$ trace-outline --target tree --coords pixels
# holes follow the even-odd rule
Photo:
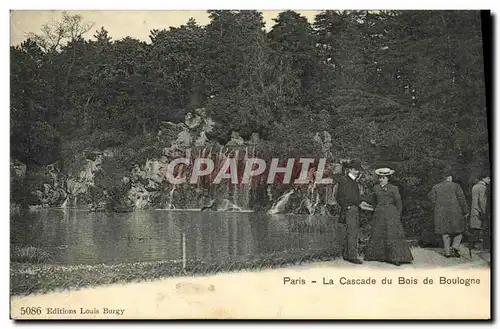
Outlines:
[[[316,49],[316,36],[313,32],[313,29],[305,17],[293,11],[289,10],[280,13],[275,20],[275,24],[268,34],[271,48],[281,55],[283,60],[289,61],[292,69],[299,79],[301,84],[301,89],[300,93],[302,106],[310,103],[313,99],[314,94],[311,93],[315,77],[317,75],[320,64],[317,50]]]
[[[45,102],[46,83],[40,73],[43,65],[43,52],[35,41],[28,39],[18,47],[11,47],[11,157],[15,158],[28,165],[44,165],[55,161],[59,155],[59,133],[47,122],[50,118],[50,114]]]
[[[36,42],[47,53],[59,51],[64,44],[66,42],[83,37],[84,34],[91,30],[94,24],[83,21],[83,17],[79,14],[71,15],[63,11],[61,20],[56,20],[47,23],[42,26],[40,33],[36,33],[32,32],[28,33],[28,37]]]
[[[194,19],[189,19],[187,23],[177,28],[172,27],[168,30],[153,30],[150,35],[151,43],[148,59],[145,69],[147,73],[145,77],[148,94],[146,100],[154,109],[150,118],[152,127],[157,128],[159,123],[166,120],[177,120],[178,109],[183,109],[182,114],[186,113],[188,108],[193,108],[201,106],[204,100],[203,89],[203,83],[200,72],[202,64],[202,47],[204,32]]]

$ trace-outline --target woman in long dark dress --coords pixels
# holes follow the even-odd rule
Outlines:
[[[398,188],[388,182],[388,177],[394,173],[394,170],[387,168],[382,168],[375,171],[379,178],[380,184],[375,185],[373,195],[375,204],[374,217],[371,223],[372,228],[371,237],[366,247],[364,261],[377,261],[390,263],[398,266],[403,263],[409,263],[414,260],[408,245],[405,240],[403,228],[401,221],[402,203]]]

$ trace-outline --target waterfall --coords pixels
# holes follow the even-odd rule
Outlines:
[[[176,209],[175,205],[173,203],[173,196],[176,189],[177,185],[173,184],[175,185],[172,185],[172,188],[169,194],[169,199],[166,205],[166,209]]]
[[[276,214],[282,212],[285,208],[288,201],[290,197],[295,191],[293,188],[282,195],[272,207],[269,211],[268,213],[271,214]]]
[[[320,201],[319,195],[315,182],[312,182],[310,186],[308,187],[308,191],[305,204],[308,211],[310,215],[311,215],[315,214],[316,210],[316,208],[318,205]]]
[[[232,189],[233,187],[233,192],[232,199],[234,204],[238,204],[239,202],[239,196],[240,184],[232,184],[231,182]],[[237,148],[234,152],[234,158],[237,164],[239,163],[239,151]],[[233,175],[234,175],[234,173],[230,173]]]
[[[68,201],[69,197],[68,195],[63,203],[62,202],[61,208],[68,208]]]
[[[247,184],[242,184],[243,194],[243,203],[244,207],[248,207],[249,203],[251,187],[251,177],[250,180]],[[244,167],[246,167],[248,159],[253,157],[251,155],[249,158],[248,151],[248,147],[245,147],[245,154],[243,158],[244,163]],[[242,172],[241,177],[243,180],[243,174]]]
[[[223,211],[242,211],[242,209],[238,206],[236,204],[232,203],[227,199],[224,199],[221,204],[221,205],[218,210]]]

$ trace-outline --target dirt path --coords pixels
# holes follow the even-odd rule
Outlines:
[[[375,262],[367,262],[357,265],[338,260],[308,264],[287,268],[248,272],[226,273],[203,277],[186,277],[168,278],[155,281],[83,289],[78,291],[62,292],[11,298],[11,316],[15,318],[77,319],[105,319],[158,318],[162,319],[211,318],[221,319],[228,318],[395,318],[490,318],[490,273],[485,255],[474,253],[472,259],[460,258],[447,259],[440,255],[438,250],[416,248],[412,250],[415,259],[414,263],[396,267],[392,265]],[[481,281],[471,285],[457,284],[439,284],[439,277],[472,279]],[[26,306],[41,307],[41,316],[21,316],[21,308]],[[349,279],[377,280],[375,284],[353,285],[344,284]],[[425,277],[434,278],[434,285],[422,284]],[[381,284],[384,277],[393,279],[393,285]],[[409,284],[397,283],[401,278],[405,278]],[[73,311],[77,314],[56,314]],[[468,257],[468,252],[465,248],[462,253]],[[86,309],[94,313],[82,314]]]

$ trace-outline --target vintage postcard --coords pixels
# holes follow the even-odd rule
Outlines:
[[[491,319],[491,144],[489,139],[491,23],[489,11],[465,10],[209,10],[187,11],[136,10],[116,11],[13,10],[10,14],[10,314],[12,320],[61,319]]]

